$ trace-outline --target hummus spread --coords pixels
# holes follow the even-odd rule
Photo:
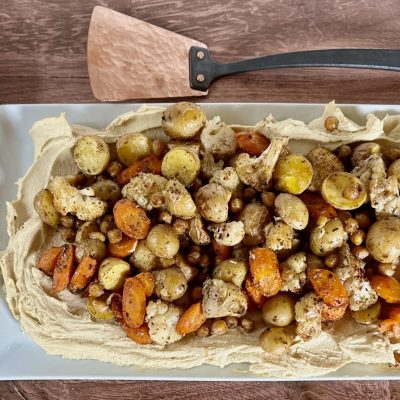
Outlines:
[[[387,338],[378,332],[375,325],[366,326],[355,323],[349,318],[324,325],[322,335],[308,342],[303,342],[299,337],[285,354],[274,355],[264,352],[258,344],[261,327],[250,333],[233,330],[222,336],[198,337],[192,335],[178,342],[163,346],[153,344],[144,346],[137,344],[128,338],[118,324],[92,320],[87,310],[85,299],[66,290],[56,295],[51,293],[52,279],[35,267],[39,254],[51,245],[59,245],[53,229],[43,224],[33,207],[33,198],[38,191],[46,186],[51,176],[75,174],[77,169],[72,156],[72,149],[78,136],[95,132],[92,128],[69,124],[62,114],[55,118],[48,118],[35,123],[31,130],[35,146],[34,163],[23,178],[18,181],[18,199],[7,204],[8,215],[7,220],[10,239],[8,247],[0,256],[0,265],[5,285],[6,299],[15,317],[20,321],[22,329],[50,354],[73,359],[95,359],[123,366],[133,366],[149,368],[189,368],[205,364],[223,367],[232,363],[248,363],[248,371],[261,374],[266,377],[288,378],[324,375],[349,363],[378,364],[391,364],[395,362],[393,352],[396,348]],[[298,152],[304,152],[319,143],[331,148],[347,143],[363,140],[377,140],[400,142],[400,116],[391,116],[382,121],[372,114],[368,115],[365,126],[360,126],[346,118],[333,102],[328,104],[322,116],[308,124],[290,119],[278,122],[270,115],[256,125],[257,131],[264,133],[267,137],[286,136],[290,138],[290,146]],[[105,130],[96,132],[110,143],[126,133],[145,132],[153,137],[163,135],[161,128],[162,107],[143,106],[138,112],[129,112],[115,119]],[[327,115],[335,115],[339,121],[339,128],[334,133],[327,133],[322,126]],[[235,130],[244,127],[232,126]]]

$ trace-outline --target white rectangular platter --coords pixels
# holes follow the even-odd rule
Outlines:
[[[21,330],[19,324],[12,316],[4,299],[4,293],[0,291],[0,380],[31,379],[113,379],[136,380],[208,380],[212,381],[235,380],[271,380],[275,381],[280,379],[266,379],[260,376],[246,372],[246,365],[231,365],[222,369],[217,367],[205,366],[188,369],[151,370],[147,369],[141,370],[88,360],[84,361],[67,360],[56,356],[49,356],[26,335]],[[16,195],[15,181],[25,174],[33,159],[33,144],[28,132],[34,122],[45,117],[57,116],[64,111],[69,122],[100,128],[107,126],[115,117],[125,112],[138,109],[141,104],[42,104],[40,105],[0,105],[0,251],[5,248],[8,240],[5,223],[5,202],[14,199]],[[292,118],[307,122],[321,115],[324,106],[320,104],[221,103],[219,104],[205,103],[201,105],[209,117],[219,115],[223,121],[229,124],[253,125],[271,112],[277,119]],[[381,379],[399,379],[400,373],[398,369],[385,366],[361,365],[351,364],[331,374],[321,377],[311,377],[304,380]],[[341,107],[345,114],[361,124],[366,114],[373,112],[381,118],[386,114],[400,114],[400,105],[346,105]]]

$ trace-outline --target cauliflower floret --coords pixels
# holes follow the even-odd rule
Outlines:
[[[201,171],[205,178],[209,179],[218,171],[223,169],[224,161],[222,160],[217,161],[219,162],[215,162],[213,155],[209,152],[205,152],[201,161]]]
[[[349,244],[344,244],[339,250],[340,262],[339,266],[335,269],[335,272],[346,289],[349,297],[349,308],[353,311],[364,310],[377,302],[378,298],[377,293],[372,288],[368,280],[364,275],[364,270],[365,264],[363,261],[356,259],[350,250]]]
[[[246,184],[251,186],[260,191],[267,190],[272,176],[275,165],[277,162],[281,153],[287,144],[289,139],[286,137],[277,137],[272,139],[268,148],[257,158],[250,157],[248,153],[243,153],[238,156],[235,168],[240,180]]]
[[[161,300],[151,301],[147,304],[146,312],[146,322],[148,323],[150,336],[153,341],[158,344],[164,345],[178,341],[184,337],[176,331],[176,325],[183,311],[181,308],[173,304],[169,304]]]
[[[200,138],[202,144],[206,152],[210,152],[219,159],[227,159],[235,154],[237,146],[235,134],[233,130],[228,126],[225,123],[221,122],[219,117],[214,117],[213,119],[207,122],[201,133]]]
[[[211,243],[211,239],[210,236],[204,227],[204,224],[202,218],[199,214],[196,214],[189,222],[189,227],[188,234],[191,239],[195,244],[200,245],[207,245]]]
[[[87,221],[91,221],[104,215],[107,209],[107,203],[94,196],[83,194],[75,187],[69,183],[66,177],[57,176],[51,178],[48,188],[53,196],[54,206],[59,213],[65,216],[69,213],[75,214],[80,220]],[[91,194],[93,192],[87,192]]]
[[[248,306],[248,302],[247,298],[239,287],[231,283],[227,283],[220,279],[208,279],[204,282],[202,291],[203,295],[202,306],[204,314],[206,318],[219,318],[229,316],[241,317],[246,313]]]
[[[122,195],[130,200],[134,201],[142,208],[150,211],[154,208],[150,202],[150,198],[152,194],[162,192],[168,180],[159,175],[148,173],[143,173],[131,179],[131,181],[122,188]]]
[[[305,252],[299,252],[291,256],[280,265],[281,269],[281,274],[282,284],[281,291],[289,291],[293,293],[300,293],[301,289],[305,284],[307,280],[306,272],[307,266],[307,261]]]
[[[375,210],[378,219],[391,215],[400,217],[400,203],[399,184],[396,176],[392,176],[386,177],[386,169],[384,161],[379,153],[375,153],[366,159],[361,159],[352,172],[352,174],[359,178],[364,184],[367,189],[371,203],[371,205]]]
[[[209,182],[212,183],[217,183],[219,184],[232,193],[235,193],[238,189],[240,185],[240,180],[234,168],[232,167],[228,167],[221,170],[218,170],[214,173]]]
[[[321,324],[321,316],[323,301],[313,292],[311,292],[299,299],[295,305],[295,319],[297,323],[296,332],[304,341],[308,341],[320,335],[322,331]]]
[[[276,223],[272,222],[265,226],[264,230],[266,246],[273,251],[277,251],[291,249],[293,246],[293,242],[295,238],[295,232],[293,228],[288,225],[284,222],[279,220]]]
[[[228,246],[233,246],[241,242],[245,234],[244,230],[244,226],[243,222],[239,221],[233,221],[229,222],[220,224],[214,224],[209,226],[208,230],[214,233],[214,238],[218,244],[222,244]]]

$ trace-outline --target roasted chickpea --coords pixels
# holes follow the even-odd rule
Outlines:
[[[324,124],[325,129],[329,132],[332,132],[337,129],[338,129],[339,125],[339,120],[334,116],[329,116],[325,119]]]
[[[227,324],[225,320],[220,319],[213,321],[213,322],[211,326],[211,334],[214,335],[224,335],[228,330]]]

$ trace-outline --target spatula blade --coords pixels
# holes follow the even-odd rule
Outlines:
[[[88,56],[88,69],[91,86],[94,96],[101,101],[120,101],[132,99],[152,99],[176,97],[203,96],[208,92],[197,91],[190,88],[189,81],[189,49],[193,46],[207,47],[202,43],[134,18],[97,5],[93,11],[89,28],[87,52]]]

